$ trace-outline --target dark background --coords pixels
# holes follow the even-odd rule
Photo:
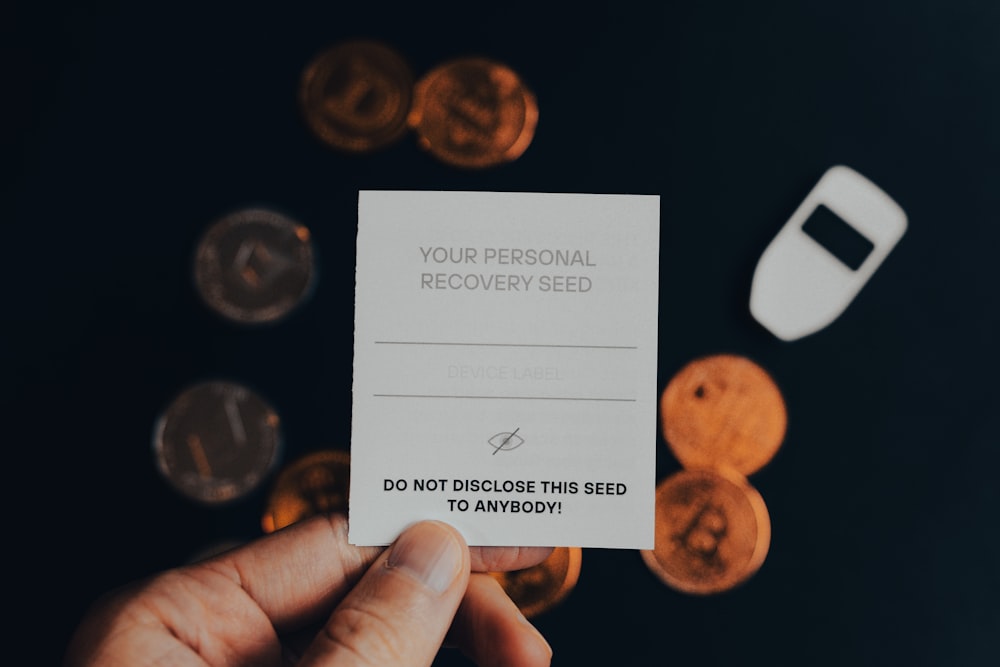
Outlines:
[[[773,374],[788,403],[789,429],[779,456],[750,480],[767,502],[774,530],[770,553],[759,574],[737,590],[706,598],[689,597],[660,585],[635,551],[585,550],[579,583],[562,605],[534,619],[555,649],[555,664],[704,665],[988,665],[1000,657],[998,354],[997,208],[1000,203],[1000,4],[990,0],[783,2],[572,3],[559,11],[533,4],[423,6],[251,3],[127,7],[114,3],[80,3],[45,9],[14,5],[0,11],[3,51],[3,373],[9,568],[14,635],[40,664],[55,663],[87,603],[108,588],[179,563],[217,542],[257,537],[265,490],[224,509],[198,506],[173,493],[155,471],[149,442],[154,418],[177,391],[200,378],[225,376],[256,388],[276,406],[284,421],[287,461],[314,449],[350,447],[353,278],[358,189],[450,189],[660,194],[661,202],[660,388],[687,360],[725,351],[753,357]],[[373,156],[338,155],[309,134],[295,106],[300,71],[319,49],[350,36],[382,38],[405,55],[418,76],[445,59],[474,53],[501,60],[519,72],[538,97],[540,120],[534,141],[521,159],[501,168],[466,173],[419,150],[412,135]],[[754,323],[748,309],[751,273],[762,250],[826,169],[837,163],[852,166],[886,190],[910,215],[907,234],[844,314],[826,330],[785,344]],[[311,301],[280,325],[249,330],[220,320],[201,306],[191,283],[191,252],[202,229],[223,213],[252,205],[275,207],[311,227],[322,271]],[[662,439],[657,441],[660,478],[678,467]],[[452,653],[440,664],[466,664]]]

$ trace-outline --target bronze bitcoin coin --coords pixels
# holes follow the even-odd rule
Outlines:
[[[550,609],[564,600],[576,585],[580,573],[582,558],[582,549],[578,547],[558,547],[540,564],[524,569],[507,572],[490,572],[491,576],[498,581],[526,618],[530,618]]]
[[[236,323],[250,325],[272,323],[283,319],[309,296],[315,281],[315,258],[309,229],[277,212],[261,209],[246,209],[224,216],[209,227],[197,244],[194,261],[194,280],[196,288],[203,301],[215,312]]]
[[[757,471],[772,459],[782,444],[786,432],[787,418],[785,402],[777,385],[766,371],[748,358],[727,353],[696,359],[685,366],[670,380],[661,397],[661,419],[663,436],[681,466],[694,468],[728,466],[747,476]]]
[[[468,57],[453,60],[440,65],[423,76],[416,84],[413,104],[408,123],[417,132],[419,144],[442,161],[461,168],[486,168],[513,161],[522,155],[533,139],[538,119],[538,107],[535,97],[516,73],[504,64],[486,58]]]
[[[317,55],[303,72],[299,92],[300,106],[308,126],[317,137],[335,149],[355,153],[369,152],[385,147],[401,137],[407,130],[406,122],[413,98],[413,76],[408,64],[395,50],[378,41],[355,40],[336,44]]]
[[[719,593],[737,587],[758,571],[764,561],[770,545],[771,525],[766,506],[761,496],[738,472],[701,469],[689,469],[677,472],[661,481],[656,492],[656,521],[654,550],[641,550],[642,557],[649,569],[665,584],[681,592],[704,595]]]
[[[214,380],[191,386],[177,395],[156,421],[152,442],[156,465],[160,472],[175,489],[192,499],[208,504],[224,503],[244,497],[256,488],[273,470],[282,454],[283,442],[278,413],[262,398],[248,388],[234,382]]]
[[[350,453],[338,450],[320,450],[303,456],[290,464],[279,473],[268,497],[262,521],[262,527],[265,533],[269,533],[314,515],[347,511],[349,495]]]

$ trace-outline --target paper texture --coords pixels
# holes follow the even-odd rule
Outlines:
[[[439,519],[459,528],[470,545],[559,546],[652,549],[654,529],[659,232],[659,196],[496,192],[362,191],[359,196],[350,500],[350,542],[361,545],[389,544],[410,522]]]

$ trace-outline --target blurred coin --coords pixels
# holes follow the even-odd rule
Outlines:
[[[298,459],[279,472],[268,498],[262,521],[262,527],[265,533],[270,533],[313,515],[347,511],[349,494],[350,460],[349,453],[337,450],[321,450],[306,455]]]
[[[228,381],[209,381],[187,388],[176,397],[156,421],[152,443],[157,468],[174,488],[189,498],[208,504],[224,503],[244,497],[258,486],[275,467],[281,455],[282,441],[279,417],[273,408],[258,395],[246,387]]]
[[[697,469],[678,471],[659,483],[656,494],[656,525],[654,550],[641,550],[642,557],[648,567],[661,581],[678,591],[695,594],[715,594],[734,588],[758,571],[764,561],[770,545],[771,525],[766,506],[761,496],[739,473]]]
[[[668,384],[661,397],[661,416],[663,435],[678,461],[685,467],[705,467],[730,466],[745,475],[753,474],[771,460],[782,444],[786,430],[787,419],[785,403],[780,390],[766,371],[749,359],[737,355],[721,354],[694,360],[681,369]]]
[[[540,564],[524,569],[508,572],[490,572],[491,576],[498,581],[526,618],[530,618],[548,610],[560,603],[575,587],[580,573],[582,558],[582,549],[578,547],[558,547]]]
[[[526,87],[517,74],[505,65],[485,58],[469,57],[450,61],[435,68],[416,83],[413,106],[408,122],[418,135],[420,144],[438,158],[455,166],[467,168],[485,168],[512,161],[521,156],[533,139],[538,117],[538,109],[535,97]]]
[[[374,41],[356,40],[336,44],[319,54],[305,69],[300,84],[299,101],[308,126],[324,142],[337,149],[352,152],[367,152],[381,148],[398,139],[407,129],[406,120],[413,97],[413,78],[409,66],[398,53],[386,45]]]
[[[304,226],[276,212],[260,209],[247,209],[225,216],[210,226],[197,245],[194,266],[195,285],[204,302],[216,312],[237,323],[254,324],[275,322],[283,318],[307,297],[314,283],[314,254],[309,230]]]

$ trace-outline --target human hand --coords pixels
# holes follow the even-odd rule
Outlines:
[[[86,614],[67,647],[66,667],[151,666],[281,665],[284,638],[319,628],[298,662],[299,667],[318,667],[431,665],[442,643],[456,646],[480,666],[507,665],[542,667],[549,665],[552,650],[487,571],[520,569],[541,562],[552,550],[545,548],[468,548],[456,529],[441,522],[422,522],[410,527],[389,548],[349,546],[345,516],[313,517],[205,561],[169,570],[103,596]]]

